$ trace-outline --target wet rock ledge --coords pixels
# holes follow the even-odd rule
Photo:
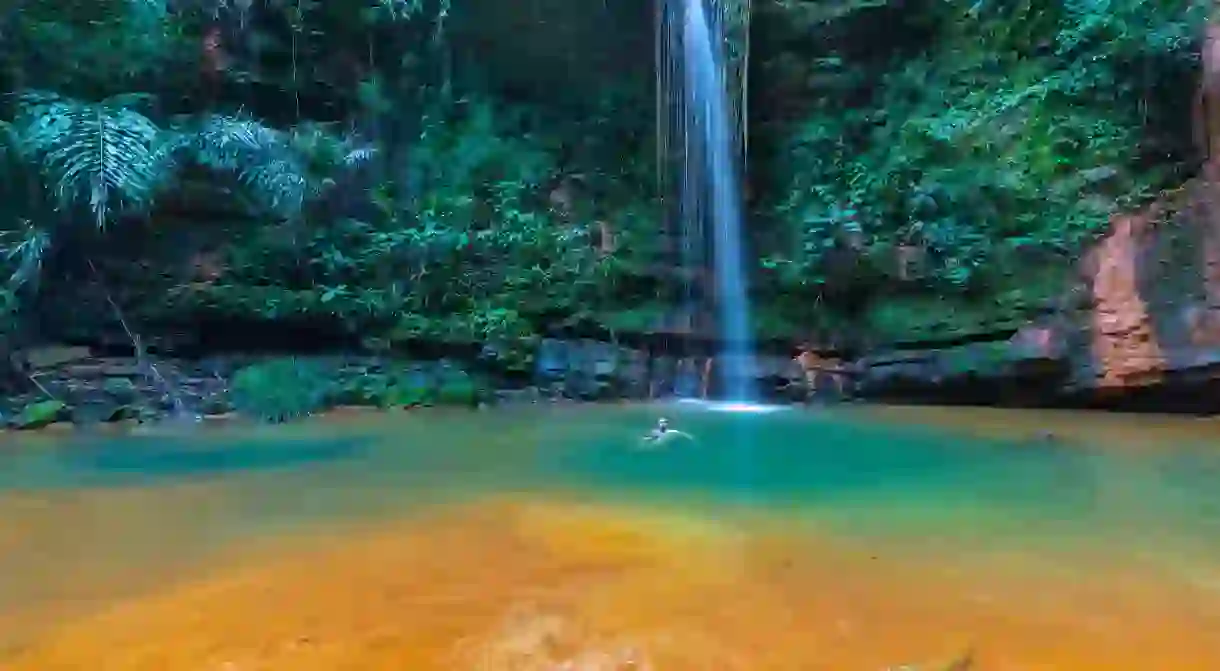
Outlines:
[[[21,430],[60,427],[153,422],[175,417],[194,419],[239,417],[283,421],[341,406],[404,408],[434,405],[480,406],[504,403],[635,400],[709,397],[717,361],[711,357],[667,355],[588,339],[543,339],[527,366],[507,371],[492,351],[467,361],[448,358],[421,361],[386,355],[346,354],[300,356],[227,354],[201,357],[106,356],[89,347],[43,346],[23,352],[21,366],[12,363],[5,377],[0,416],[7,428]],[[813,398],[837,399],[846,395],[842,381],[828,375],[828,361],[809,357],[759,356],[754,370],[759,388],[769,402],[803,402]]]

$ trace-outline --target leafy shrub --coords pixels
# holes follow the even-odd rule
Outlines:
[[[238,411],[271,422],[282,422],[314,414],[332,403],[335,396],[334,371],[321,363],[291,357],[270,360],[242,368],[234,376],[231,387],[232,403]]]
[[[408,364],[403,364],[385,372],[366,372],[344,381],[336,402],[352,405],[385,407],[409,407],[427,404],[431,401],[433,394],[433,386],[426,372]]]
[[[473,405],[481,398],[484,385],[468,373],[442,364],[438,366],[402,362],[392,366],[387,371],[363,373],[344,381],[335,397],[337,403],[383,407],[409,407],[439,405]]]
[[[436,392],[436,402],[440,405],[473,405],[477,403],[480,393],[479,386],[473,376],[463,372],[452,372],[441,377]]]

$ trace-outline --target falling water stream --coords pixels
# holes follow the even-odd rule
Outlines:
[[[662,87],[681,88],[677,91],[662,91],[676,109],[669,112],[678,118],[665,117],[675,128],[662,130],[663,144],[673,138],[681,149],[679,215],[687,264],[706,269],[704,227],[711,223],[711,269],[714,279],[718,338],[722,348],[716,359],[720,395],[730,402],[747,404],[758,399],[754,385],[754,349],[742,246],[741,161],[733,126],[742,117],[730,105],[728,39],[722,3],[705,4],[706,0],[680,0],[666,3],[661,28],[664,46],[659,52],[658,72],[662,74]],[[665,74],[675,75],[664,81]]]
[[[753,350],[741,244],[740,178],[733,160],[724,65],[723,35],[714,40],[702,0],[688,0],[684,27],[687,95],[691,103],[688,109],[699,116],[696,126],[702,130],[704,170],[709,182],[713,231],[713,259],[720,333],[723,346],[720,369],[724,391],[729,400],[743,402],[754,401],[752,356]]]

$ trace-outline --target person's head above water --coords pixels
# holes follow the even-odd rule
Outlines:
[[[670,428],[668,419],[663,417],[657,419],[656,425],[642,440],[646,442],[658,442],[667,441],[673,438],[684,438],[693,441],[693,437],[681,431],[675,430]]]

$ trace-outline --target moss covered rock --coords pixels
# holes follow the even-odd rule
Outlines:
[[[12,424],[13,428],[25,430],[42,428],[56,422],[67,418],[68,412],[67,406],[59,400],[50,399],[29,404],[13,419]]]

